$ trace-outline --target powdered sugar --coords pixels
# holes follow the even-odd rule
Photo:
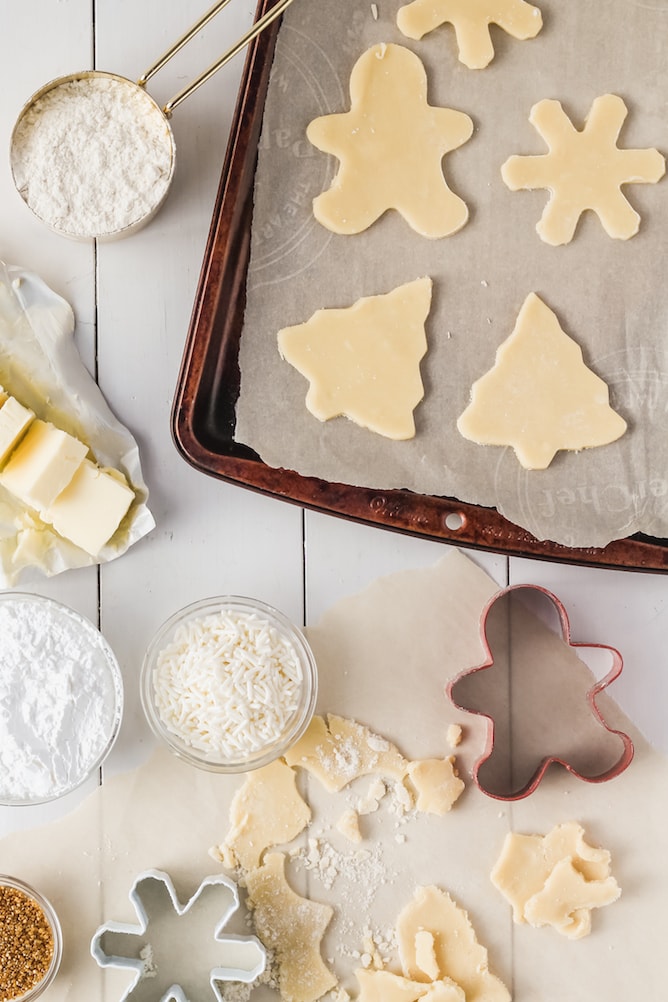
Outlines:
[[[25,201],[40,219],[65,234],[80,237],[111,235],[140,221],[160,203],[168,188],[172,171],[173,149],[169,127],[164,117],[150,96],[130,82],[107,75],[98,75],[63,81],[44,93],[24,114],[16,127],[12,144],[12,168],[16,185]]]
[[[69,609],[38,597],[17,594],[0,600],[0,800],[8,802],[35,802],[54,798],[74,788],[86,777],[107,748],[116,730],[120,714],[120,678],[105,641],[91,625]]]

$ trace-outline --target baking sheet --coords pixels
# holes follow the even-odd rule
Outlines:
[[[236,439],[251,446],[268,465],[339,483],[405,489],[494,507],[538,538],[576,547],[597,547],[639,531],[658,537],[668,536],[667,426],[668,422],[668,290],[658,274],[668,225],[668,181],[624,189],[642,217],[641,232],[628,242],[610,240],[591,213],[582,219],[573,244],[556,249],[543,244],[533,230],[547,199],[546,191],[509,193],[500,179],[500,166],[512,153],[545,153],[544,143],[527,120],[532,104],[545,97],[559,98],[574,121],[581,124],[595,96],[608,92],[621,94],[630,111],[620,145],[665,149],[664,100],[668,79],[662,44],[668,4],[661,0],[646,5],[623,0],[563,5],[553,0],[539,0],[546,26],[536,39],[521,43],[493,29],[496,57],[485,71],[470,71],[457,62],[452,28],[445,25],[418,43],[404,38],[395,26],[397,0],[372,6],[348,0],[330,6],[296,0],[284,17],[278,40],[259,151],[245,324],[240,345],[241,393],[237,408]],[[472,141],[444,159],[448,181],[472,208],[472,220],[459,234],[436,242],[419,237],[395,214],[388,214],[366,232],[353,237],[332,235],[311,218],[311,199],[329,185],[336,162],[308,145],[305,127],[315,116],[348,109],[347,82],[354,62],[369,45],[381,41],[399,42],[419,54],[428,70],[430,103],[465,110],[477,126]],[[347,306],[363,295],[378,294],[428,272],[435,281],[434,303],[427,329],[430,350],[421,367],[427,396],[416,412],[418,433],[412,442],[392,443],[339,418],[321,425],[304,408],[306,381],[277,355],[276,332],[284,326],[305,321],[317,308]],[[525,296],[533,291],[541,295],[583,349],[585,360],[611,387],[611,402],[631,427],[620,441],[604,448],[557,456],[547,471],[523,471],[511,449],[481,448],[460,438],[454,424],[467,403],[471,383],[492,365],[497,346],[509,335]]]
[[[662,960],[668,871],[663,864],[668,807],[665,799],[668,765],[665,755],[653,749],[611,699],[603,696],[600,706],[613,724],[631,732],[636,745],[636,759],[618,779],[593,787],[560,771],[550,773],[533,796],[515,804],[503,804],[480,793],[471,783],[470,768],[485,743],[480,721],[453,709],[442,692],[447,679],[483,660],[478,619],[498,585],[462,554],[453,551],[431,568],[393,574],[336,604],[307,632],[318,662],[320,683],[318,710],[353,717],[395,742],[411,758],[452,754],[446,736],[450,722],[464,724],[464,740],[455,753],[467,789],[445,817],[398,813],[390,792],[377,812],[360,818],[366,842],[353,847],[334,828],[339,816],[369,790],[369,779],[331,796],[302,773],[299,787],[315,810],[311,827],[292,848],[299,850],[287,867],[288,879],[298,892],[333,904],[336,913],[321,953],[355,998],[354,970],[359,964],[365,926],[385,938],[419,883],[445,887],[468,912],[481,942],[489,949],[491,969],[507,983],[515,1002],[625,1002],[641,993],[649,998],[662,998],[664,979]],[[115,1001],[127,986],[128,972],[98,969],[88,952],[90,937],[101,922],[135,920],[127,894],[138,872],[155,866],[171,874],[182,901],[219,865],[208,854],[227,835],[229,803],[242,777],[208,775],[160,751],[138,770],[109,780],[68,817],[47,827],[9,836],[0,843],[3,870],[30,881],[52,900],[63,922],[65,949],[62,971],[48,995],[55,1002]],[[489,875],[507,830],[543,834],[556,823],[578,819],[592,841],[612,851],[612,871],[623,891],[620,901],[594,913],[592,935],[571,943],[550,930],[512,925],[509,906],[490,884]],[[304,865],[312,837],[332,848],[335,874],[330,886],[327,870]],[[517,691],[512,706],[523,726],[531,727],[531,714]],[[358,847],[371,851],[365,865],[346,862]],[[253,993],[252,1002],[276,999],[276,992],[264,987]],[[590,682],[589,671],[580,665],[580,682]],[[242,914],[233,929],[247,932]]]

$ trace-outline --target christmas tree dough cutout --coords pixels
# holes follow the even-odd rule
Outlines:
[[[351,108],[348,112],[323,116],[312,121],[307,128],[307,138],[317,148],[336,157],[341,163],[330,188],[313,200],[315,218],[329,230],[339,234],[355,234],[365,230],[390,209],[398,211],[416,232],[431,239],[448,236],[465,226],[469,215],[467,204],[448,187],[442,169],[442,158],[468,141],[473,132],[473,123],[467,114],[451,109],[431,106],[427,103],[427,75],[418,55],[399,45],[381,43],[364,52],[353,68],[350,79]]]
[[[413,411],[425,394],[418,366],[427,349],[425,326],[431,303],[432,281],[427,277],[403,285],[386,294],[360,299],[350,308],[318,310],[306,323],[282,329],[278,334],[278,347],[281,355],[311,383],[305,399],[307,409],[322,422],[343,415],[357,424],[390,439],[400,440],[412,438],[415,434]]]
[[[417,40],[444,24],[450,24],[454,27],[461,63],[472,69],[484,69],[492,60],[495,53],[489,27],[493,23],[518,40],[527,40],[535,37],[542,29],[542,16],[540,10],[524,0],[415,0],[399,9],[397,17],[397,24],[402,33],[408,37]]]
[[[627,240],[639,231],[640,217],[627,200],[621,189],[625,183],[657,183],[665,174],[665,158],[655,149],[618,149],[617,141],[628,112],[624,101],[616,95],[605,94],[594,101],[581,131],[576,129],[557,100],[542,100],[532,108],[529,119],[549,147],[549,153],[536,156],[511,156],[502,167],[502,179],[511,190],[548,188],[551,196],[536,229],[543,241],[554,246],[566,244],[572,240],[580,217],[586,210],[595,211],[609,237]]]
[[[521,465],[527,469],[546,469],[559,450],[579,450],[608,444],[619,438],[626,431],[626,422],[609,406],[609,392],[606,383],[585,365],[579,345],[563,331],[556,316],[535,293],[531,293],[524,302],[512,334],[497,350],[495,366],[473,384],[470,403],[456,423],[462,436],[479,444],[505,445],[513,448]]]

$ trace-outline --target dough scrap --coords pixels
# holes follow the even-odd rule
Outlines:
[[[434,937],[430,931],[423,929],[419,929],[415,935],[415,957],[417,966],[430,981],[438,980],[440,973],[436,957]]]
[[[456,904],[449,894],[434,886],[418,888],[413,899],[400,913],[396,927],[400,959],[404,975],[412,980],[425,982],[425,975],[417,961],[416,934],[424,929],[433,935],[435,957],[441,977],[450,979],[461,988],[467,1002],[510,1002],[510,994],[501,981],[489,971],[487,950],[479,943],[466,912]]]
[[[573,821],[556,827],[545,836],[511,833],[507,835],[500,855],[491,873],[492,882],[512,906],[514,921],[518,924],[526,922],[537,927],[549,925],[570,939],[582,938],[591,931],[591,909],[613,903],[622,893],[611,872],[611,857],[607,850],[592,846],[586,842],[583,827]]]
[[[266,947],[275,953],[279,969],[279,986],[281,998],[289,1002],[314,1002],[326,992],[336,987],[337,981],[322,959],[320,952],[321,941],[333,914],[332,908],[326,904],[314,902],[295,893],[286,881],[284,870],[285,856],[280,853],[268,853],[261,867],[249,873],[247,877],[248,903],[253,910],[254,925],[258,936]]]
[[[550,190],[549,200],[536,229],[543,241],[554,246],[566,244],[572,240],[581,214],[587,210],[595,211],[609,237],[627,240],[639,232],[640,218],[621,191],[622,185],[632,183],[657,183],[665,174],[665,158],[655,149],[618,149],[617,141],[628,112],[625,103],[618,95],[605,94],[594,101],[581,132],[576,129],[557,100],[542,100],[532,107],[529,119],[549,147],[549,153],[536,156],[512,156],[503,165],[501,171],[504,182],[512,190],[546,188]]]
[[[454,755],[443,759],[429,759],[411,762],[408,768],[408,776],[417,791],[416,807],[418,811],[442,816],[450,810],[463,791],[465,785],[456,773]]]
[[[323,717],[315,715],[304,735],[284,756],[289,766],[305,768],[320,781],[328,792],[338,792],[354,780],[364,775],[375,774],[392,778],[400,781],[407,773],[408,763],[395,746],[355,721],[329,714],[326,723]]]
[[[296,773],[280,759],[270,764],[247,774],[244,784],[235,794],[230,806],[230,828],[224,842],[214,850],[214,854],[229,868],[240,866],[245,870],[251,870],[259,866],[264,851],[268,848],[292,841],[307,825],[311,818],[311,810],[296,789]]]
[[[495,24],[517,40],[533,39],[542,29],[542,15],[538,8],[522,0],[416,0],[398,9],[397,24],[403,35],[417,40],[444,24],[451,24],[455,29],[460,61],[470,69],[484,69],[494,58],[494,48],[489,28],[490,24]]]
[[[316,118],[307,127],[307,138],[317,148],[336,157],[341,163],[330,189],[314,198],[313,209],[316,219],[328,229],[340,234],[356,234],[366,229],[388,210],[395,208],[419,234],[432,239],[448,236],[465,226],[469,215],[466,203],[449,189],[442,171],[442,158],[469,140],[474,130],[470,116],[455,110],[427,105],[427,74],[419,57],[403,46],[382,43],[370,47],[356,62],[350,77],[351,111]]]
[[[350,842],[358,843],[362,841],[362,835],[359,824],[359,815],[354,809],[350,808],[343,813],[339,819],[336,825],[337,830],[347,838]]]
[[[527,469],[546,469],[559,450],[579,450],[608,444],[619,438],[626,430],[626,421],[610,407],[608,385],[584,364],[581,348],[562,329],[556,316],[536,294],[531,293],[524,302],[512,334],[498,348],[494,366],[473,384],[470,403],[457,421],[458,430],[466,438],[479,444],[504,445],[513,447],[521,465]]]
[[[320,309],[305,323],[285,328],[278,332],[279,354],[308,380],[310,385],[306,397],[306,408],[321,421],[344,415],[357,424],[390,439],[405,440],[415,436],[414,410],[423,397],[424,391],[419,365],[427,350],[425,323],[430,309],[432,284],[431,278],[422,278],[396,288],[387,294],[363,298],[347,309]]]
[[[412,980],[386,970],[376,970],[360,969],[355,972],[360,988],[356,1002],[419,1002],[466,1002],[463,990],[448,978],[427,984]]]

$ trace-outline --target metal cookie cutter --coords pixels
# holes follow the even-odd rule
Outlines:
[[[619,651],[604,644],[572,643],[568,617],[564,606],[550,591],[535,585],[520,585],[501,590],[490,601],[481,615],[481,637],[487,656],[482,663],[461,673],[446,685],[446,693],[457,708],[482,716],[488,722],[485,749],[472,768],[473,779],[482,792],[501,801],[519,800],[534,792],[552,764],[562,765],[571,775],[590,783],[600,783],[615,778],[629,766],[635,752],[630,736],[608,724],[597,702],[598,697],[620,674],[624,665]],[[612,660],[612,667],[591,685],[591,670],[576,654],[581,649],[591,651],[590,658]]]
[[[207,984],[219,1002],[224,1002],[217,982],[252,982],[265,970],[267,950],[255,936],[241,936],[222,931],[240,904],[236,884],[223,875],[207,876],[185,906],[179,902],[173,883],[166,872],[151,869],[138,874],[129,894],[139,921],[138,925],[110,922],[98,927],[91,941],[91,954],[101,967],[124,968],[135,972],[135,977],[123,995],[120,1002],[166,1002],[170,999],[180,1002],[204,999]],[[213,938],[207,943],[198,931],[201,926],[211,923]]]

